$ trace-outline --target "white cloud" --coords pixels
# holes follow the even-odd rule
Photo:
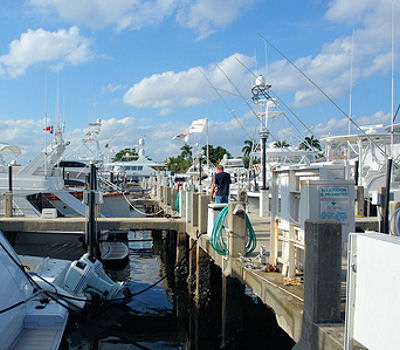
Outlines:
[[[293,60],[297,66],[332,98],[336,99],[348,94],[350,78],[350,61],[353,52],[353,80],[354,84],[361,79],[370,77],[374,74],[387,74],[391,66],[391,0],[334,0],[329,3],[325,18],[326,19],[340,25],[344,22],[349,24],[349,30],[354,29],[354,50],[352,50],[352,35],[343,36],[323,45],[319,54],[312,56],[301,57]],[[325,97],[286,61],[280,60],[269,64],[270,76],[273,89],[280,92],[294,92],[294,107],[300,107],[307,106],[326,101]],[[395,40],[400,39],[400,23],[395,22]],[[395,13],[399,13],[400,5],[397,1],[395,5]],[[397,46],[396,57],[400,51]]]
[[[253,6],[258,0],[230,0],[228,4],[226,0],[197,0],[191,2],[189,6],[184,6],[179,9],[177,16],[178,21],[183,25],[194,30],[198,34],[199,38],[204,38],[215,32],[218,28],[223,28],[230,24],[244,12]]]
[[[232,0],[228,2],[224,0],[191,0],[187,1],[171,0],[93,0],[89,1],[73,0],[28,0],[28,4],[44,14],[56,13],[63,19],[75,24],[88,26],[94,29],[101,29],[110,26],[114,27],[117,31],[125,29],[140,29],[146,26],[158,24],[175,14],[178,22],[196,32],[199,37],[204,37],[230,24],[259,0]]]
[[[361,20],[363,15],[368,12],[372,10],[376,6],[377,0],[355,0],[351,1],[345,0],[332,0],[329,5],[329,9],[325,15],[327,19],[337,21],[347,21],[349,20],[354,22],[356,19]]]
[[[247,71],[237,62],[236,57],[249,66],[255,63],[254,58],[239,54],[234,54],[216,65],[214,64],[207,67],[194,67],[186,71],[176,72],[171,71],[153,75],[140,81],[131,87],[124,95],[124,102],[133,106],[140,108],[146,107],[168,109],[179,107],[186,107],[201,104],[216,98],[213,88],[207,82],[202,73],[203,72],[214,86],[219,89],[232,91],[234,89],[219,68],[233,81],[238,88],[248,94],[250,83],[252,79]]]
[[[9,53],[0,56],[0,74],[2,70],[12,77],[16,77],[22,75],[28,67],[41,62],[48,62],[59,68],[65,64],[76,65],[87,61],[93,57],[90,46],[91,46],[90,40],[81,35],[78,27],[72,27],[68,30],[61,29],[56,32],[50,32],[43,29],[32,30],[30,29],[25,33],[21,34],[20,38],[11,42],[9,46]]]
[[[104,94],[108,92],[110,92],[112,93],[122,89],[125,89],[126,87],[125,85],[113,83],[108,83],[107,85],[102,88],[102,93]]]
[[[363,116],[357,119],[357,123],[360,125],[372,125],[381,124],[381,123],[386,125],[387,124],[391,121],[391,113],[384,113],[383,111],[379,111],[370,116]]]

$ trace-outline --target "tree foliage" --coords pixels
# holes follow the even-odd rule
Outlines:
[[[315,149],[321,151],[322,149],[320,143],[321,142],[312,135],[309,137],[305,137],[303,142],[299,145],[299,149],[304,150],[311,150]]]
[[[192,157],[192,146],[186,144],[179,149],[182,151],[180,156],[185,160],[191,161]]]
[[[247,157],[249,158],[251,153],[259,148],[259,145],[254,143],[252,140],[245,140],[244,143],[245,144],[243,148],[242,147],[243,157]]]
[[[209,158],[210,162],[216,165],[222,160],[225,154],[227,154],[228,158],[232,157],[230,153],[224,148],[220,146],[218,146],[214,148],[213,145],[209,145]],[[204,155],[208,154],[207,153],[207,145],[203,146]]]
[[[173,172],[176,173],[183,173],[187,171],[187,170],[191,165],[191,161],[182,157],[182,155],[178,155],[177,157],[169,157],[167,160],[168,170]]]
[[[139,156],[138,153],[135,148],[126,148],[122,150],[121,150],[115,154],[116,155],[112,158],[112,162],[116,162],[121,160],[124,161],[133,160],[137,160]]]
[[[277,148],[282,148],[280,149],[286,148],[290,146],[291,145],[287,143],[286,140],[281,140],[283,141],[278,141],[274,142],[274,147]]]

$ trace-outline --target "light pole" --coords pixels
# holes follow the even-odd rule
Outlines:
[[[267,190],[267,186],[266,182],[267,178],[266,161],[266,142],[269,136],[268,125],[269,104],[273,101],[268,92],[271,87],[269,84],[265,84],[263,76],[259,75],[256,79],[255,84],[252,88],[251,91],[253,95],[252,100],[257,105],[264,106],[264,111],[258,114],[261,120],[261,128],[260,132],[261,146],[262,177],[262,186],[261,190]]]

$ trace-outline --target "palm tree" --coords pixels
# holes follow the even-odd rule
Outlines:
[[[191,160],[192,154],[192,146],[186,144],[179,149],[183,152],[181,152],[181,157],[186,160]]]
[[[256,144],[251,140],[245,140],[244,142],[245,146],[242,148],[243,156],[244,157],[250,157],[251,152],[255,151],[258,146],[258,144]]]
[[[283,141],[278,141],[274,142],[274,147],[277,148],[282,148],[280,149],[286,148],[290,146],[286,141],[287,140],[281,140]]]
[[[312,135],[309,137],[305,137],[303,142],[299,145],[299,149],[304,150],[311,150],[316,149],[320,151],[322,150],[319,140],[317,139]]]

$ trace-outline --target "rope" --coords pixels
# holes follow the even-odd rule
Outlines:
[[[222,232],[228,211],[228,205],[222,209],[219,215],[218,215],[214,224],[210,240],[210,242],[215,251],[220,255],[227,255],[228,249],[227,251],[227,246],[226,241],[223,237]],[[256,235],[251,223],[249,219],[247,214],[245,214],[245,218],[248,238],[246,246],[246,252],[251,253],[256,247],[257,242],[256,239]]]

